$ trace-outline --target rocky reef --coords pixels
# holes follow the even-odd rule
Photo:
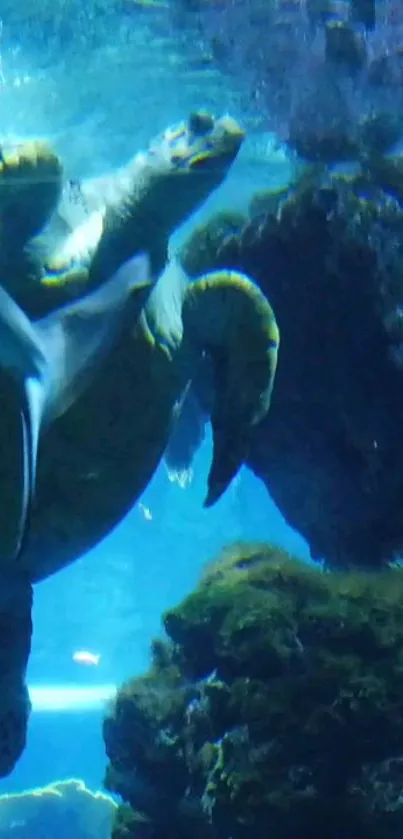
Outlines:
[[[92,793],[81,780],[70,779],[41,788],[30,790],[21,793],[0,796],[0,839],[56,839],[109,839],[111,824],[116,805],[110,797],[101,793]]]
[[[184,247],[180,258],[191,277],[202,271],[225,267],[242,270],[255,279],[272,303],[280,329],[281,346],[272,402],[267,418],[253,431],[247,463],[263,481],[288,522],[308,540],[313,558],[324,559],[333,566],[363,565],[376,567],[394,558],[403,548],[403,257],[403,158],[380,155],[351,174],[330,172],[323,166],[304,167],[287,192],[257,194],[243,220],[231,215],[217,216],[195,231]],[[176,458],[183,469],[193,439],[195,445],[201,433],[189,433],[185,409],[175,433]],[[200,423],[209,411],[208,386],[194,382],[201,406]],[[193,402],[191,422],[196,417]]]
[[[184,601],[163,616],[168,640],[154,642],[150,671],[122,686],[104,724],[104,736],[109,762],[105,784],[126,802],[116,812],[112,839],[210,839],[268,839],[303,839],[307,836],[330,839],[397,839],[403,831],[403,805],[401,794],[403,779],[403,570],[397,567],[372,575],[367,572],[326,572],[315,565],[309,566],[270,545],[240,544],[230,547],[207,568],[197,588]]]

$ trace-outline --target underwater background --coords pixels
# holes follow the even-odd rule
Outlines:
[[[142,495],[122,521],[96,548],[34,587],[33,632],[27,679],[32,706],[26,747],[9,776],[0,779],[0,839],[255,839],[399,839],[403,828],[403,439],[403,6],[395,0],[113,0],[0,0],[0,140],[6,150],[28,139],[48,139],[63,161],[70,182],[112,173],[168,127],[198,112],[232,115],[246,130],[246,138],[225,180],[173,236],[171,242],[191,279],[207,270],[245,271],[271,300],[280,330],[279,363],[269,412],[254,429],[246,461],[216,505],[203,509],[214,446],[210,425],[187,473],[178,476],[163,459]],[[7,646],[7,627],[0,626],[0,654]],[[0,725],[0,752],[8,746]]]

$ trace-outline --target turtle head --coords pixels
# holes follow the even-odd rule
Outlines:
[[[149,179],[149,191],[157,193],[165,208],[165,219],[170,234],[193,213],[224,180],[241,147],[245,134],[238,122],[228,115],[217,118],[206,112],[198,111],[190,114],[188,119],[169,127],[165,131],[152,141],[146,154],[150,169],[154,170],[156,177]],[[153,206],[161,206],[152,194]]]
[[[244,131],[236,120],[228,115],[217,118],[204,111],[191,112],[187,120],[166,129],[159,139],[161,153],[165,155],[172,168],[173,172],[203,173],[210,174],[215,186],[226,176],[229,168],[237,156],[245,136]],[[151,144],[151,152],[155,144]]]
[[[143,251],[150,255],[152,274],[156,277],[163,269],[167,259],[169,238],[224,180],[241,147],[245,134],[237,121],[228,115],[217,118],[205,112],[192,112],[187,119],[166,129],[151,141],[146,150],[135,155],[126,167],[120,171],[116,181],[118,199],[113,201],[103,220],[103,233],[91,263],[89,284],[97,285],[109,277],[136,252]]]

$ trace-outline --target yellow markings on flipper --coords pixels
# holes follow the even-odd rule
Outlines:
[[[33,141],[19,146],[9,151],[3,146],[0,150],[0,214],[1,232],[15,249],[22,247],[46,225],[57,206],[61,194],[63,182],[63,168],[59,157],[47,143]]]
[[[238,407],[244,402],[242,413],[248,410],[250,422],[255,423],[267,412],[269,405],[277,364],[277,357],[280,341],[279,331],[274,312],[268,300],[256,284],[243,273],[233,270],[220,270],[204,275],[190,285],[186,293],[184,315],[191,320],[191,327],[201,343],[214,354],[215,350],[226,349],[228,353],[228,371],[227,386],[239,390]]]
[[[58,273],[47,273],[41,280],[41,285],[48,287],[62,287],[68,290],[67,287],[71,287],[71,292],[76,293],[80,291],[84,292],[88,281],[88,269],[81,267],[77,267],[66,271]]]
[[[52,273],[59,273],[67,271],[71,268],[90,264],[91,258],[97,247],[103,233],[103,211],[95,211],[85,216],[83,220],[72,229],[70,233],[58,247],[56,252],[49,255],[46,259],[46,269]]]
[[[59,184],[63,171],[61,162],[58,156],[47,143],[39,141],[34,141],[23,144],[9,152],[1,151],[0,164],[0,191],[5,186],[23,186],[27,184],[50,182],[55,182]]]
[[[153,349],[158,351],[164,355],[169,363],[171,363],[173,356],[168,346],[160,340],[160,336],[156,336],[150,326],[147,316],[146,310],[142,311],[140,318],[141,331],[147,342]]]
[[[275,376],[280,338],[275,315],[269,301],[255,283],[242,273],[232,270],[221,270],[203,276],[191,284],[186,291],[183,308],[184,332],[190,342],[209,354],[213,365],[215,386],[214,403],[211,417],[213,436],[213,460],[208,479],[208,491],[204,506],[210,506],[218,500],[236,475],[247,455],[251,429],[268,413]]]

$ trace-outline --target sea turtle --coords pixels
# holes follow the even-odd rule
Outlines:
[[[215,401],[212,413],[214,452],[206,504],[215,503],[241,465],[251,426],[268,410],[276,365],[279,336],[275,319],[267,299],[248,278],[234,271],[219,271],[189,283],[178,263],[171,259],[159,277],[139,316],[123,324],[111,349],[90,383],[65,413],[50,424],[41,438],[29,532],[15,562],[2,561],[0,584],[0,774],[8,774],[24,747],[29,707],[24,680],[30,642],[32,584],[56,572],[98,543],[124,516],[147,485],[165,450],[179,405],[204,354],[211,356],[215,377]],[[165,264],[168,236],[223,179],[241,144],[244,133],[230,117],[215,119],[207,114],[194,114],[183,124],[167,131],[118,173],[98,181],[62,188],[60,161],[46,146],[35,144],[21,148],[11,159],[4,155],[0,171],[0,187],[5,193],[0,214],[1,229],[9,235],[1,253],[7,289],[31,316],[44,315],[58,305],[103,285],[136,250],[148,250],[155,275]],[[17,485],[15,462],[16,395],[7,381],[0,381],[4,388],[0,421],[1,473],[0,538],[7,530]],[[78,207],[72,202],[71,191],[77,193]]]

